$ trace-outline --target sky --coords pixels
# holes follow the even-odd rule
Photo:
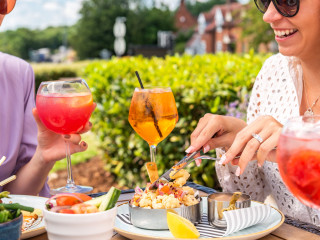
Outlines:
[[[74,25],[80,17],[78,13],[81,8],[83,0],[17,0],[15,7],[11,13],[6,16],[0,28],[0,32],[8,30],[14,30],[20,27],[24,27],[34,29],[43,29],[49,26]],[[175,9],[179,4],[181,0],[156,0],[159,2],[161,1],[168,4],[171,9]],[[153,0],[145,0],[146,4],[150,4]]]
[[[6,16],[0,28],[0,32],[8,30],[14,30],[20,27],[24,27],[32,29],[43,29],[49,26],[74,25],[80,17],[78,13],[81,8],[83,0],[17,0],[16,5],[12,12]],[[180,0],[156,0],[158,4],[163,3],[167,4],[171,10],[175,10],[180,4]],[[153,0],[144,0],[146,5],[150,5]],[[208,0],[192,0],[195,1],[200,1],[204,2]],[[240,2],[243,1],[249,1],[247,0],[239,0]]]

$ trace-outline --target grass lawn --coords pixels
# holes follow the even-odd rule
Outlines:
[[[94,133],[90,132],[89,132],[82,135],[82,140],[86,142],[88,145],[88,149],[84,152],[77,153],[72,155],[71,157],[72,163],[72,165],[76,165],[78,163],[84,162],[93,157],[97,155],[98,155],[98,141],[95,136]],[[67,163],[66,159],[62,159],[62,160],[56,162],[51,172],[54,172],[61,169],[66,169],[67,167]]]

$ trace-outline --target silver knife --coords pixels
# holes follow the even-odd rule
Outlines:
[[[177,166],[188,161],[189,159],[193,158],[196,154],[200,153],[201,149],[197,151],[190,154],[185,155],[180,161],[168,170],[163,174],[155,181],[150,185],[149,189],[154,189],[152,188],[158,187],[158,184],[160,180],[167,182],[171,181],[170,174],[173,170],[174,171],[173,167]]]

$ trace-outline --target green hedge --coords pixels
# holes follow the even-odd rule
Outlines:
[[[145,85],[164,86],[170,86],[174,94],[179,114],[179,120],[173,132],[157,146],[157,163],[160,175],[166,170],[185,155],[184,151],[189,145],[190,134],[196,126],[199,119],[206,113],[226,114],[228,110],[227,103],[237,101],[241,102],[251,90],[254,80],[266,57],[251,53],[242,56],[223,53],[225,54],[194,56],[168,56],[164,59],[160,58],[147,59],[142,57],[114,58],[109,61],[102,61],[90,64],[85,71],[87,81],[94,95],[94,99],[98,104],[93,116],[93,130],[100,138],[100,147],[104,150],[106,163],[105,168],[116,176],[119,184],[132,188],[138,184],[145,186],[147,179],[144,163],[150,160],[148,144],[134,132],[128,121],[128,114],[131,98],[135,87],[140,86],[133,72],[138,71]],[[213,162],[203,161],[200,167],[190,166],[191,179],[195,182],[211,187],[217,187],[215,172]]]
[[[65,78],[82,77],[85,68],[89,63],[89,61],[81,61],[83,62],[71,63],[64,63],[58,64],[48,63],[44,63],[32,64],[33,70],[34,68],[35,78],[35,89],[37,90],[41,82],[44,81],[59,80],[57,79]]]

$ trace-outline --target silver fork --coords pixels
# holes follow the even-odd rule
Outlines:
[[[176,171],[172,176],[174,176],[176,174],[182,169],[186,167],[191,163],[197,160],[204,160],[204,159],[216,161],[220,161],[221,158],[217,158],[206,155],[201,155],[201,156],[191,159],[188,160],[185,165]],[[236,156],[236,157],[233,158],[236,159],[240,158],[240,156]]]

